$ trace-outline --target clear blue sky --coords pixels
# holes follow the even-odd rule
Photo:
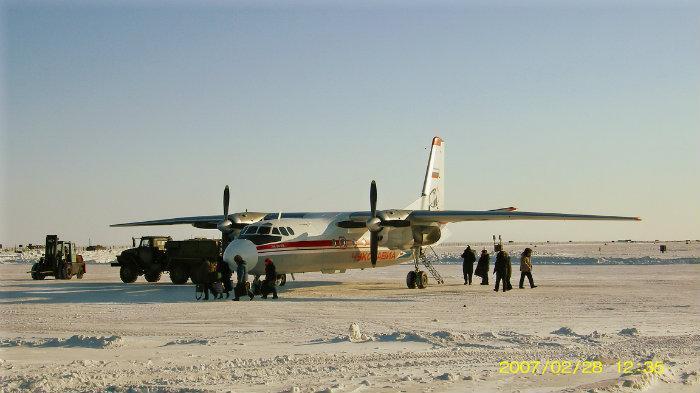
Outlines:
[[[160,3],[118,2],[100,6],[81,2],[5,2],[2,8],[2,26],[1,244],[40,242],[48,232],[81,242],[126,243],[131,235],[154,233],[214,236],[218,233],[180,227],[122,229],[108,228],[109,223],[220,212],[223,185],[232,185],[232,210],[366,210],[370,179],[378,181],[380,208],[401,208],[418,197],[431,136],[440,134],[446,141],[446,205],[452,209],[488,209],[513,205],[523,210],[634,215],[643,217],[643,223],[566,223],[538,222],[467,223],[450,226],[454,240],[488,240],[493,232],[514,240],[700,239],[700,6],[697,2],[660,2],[623,2],[576,5],[555,2],[454,4],[426,2],[401,7],[390,2],[336,5],[276,3]]]

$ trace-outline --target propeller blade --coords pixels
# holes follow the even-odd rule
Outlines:
[[[224,220],[228,219],[229,207],[229,202],[230,196],[229,191],[229,187],[230,186],[226,185],[224,190],[223,201]]]
[[[373,267],[376,266],[378,254],[378,238],[379,234],[376,232],[370,232],[370,242],[371,262]]]
[[[336,223],[336,226],[340,228],[350,229],[359,228],[365,228],[367,223],[363,222],[361,222],[348,220],[346,221],[340,221]]]
[[[385,220],[387,221],[382,221],[381,225],[387,227],[409,227],[411,226],[411,222],[407,220]]]
[[[371,215],[373,218],[376,217],[376,211],[377,193],[376,182],[372,179],[370,190],[370,199]]]

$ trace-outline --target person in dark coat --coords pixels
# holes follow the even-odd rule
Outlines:
[[[236,269],[237,281],[236,287],[234,290],[234,297],[233,301],[239,301],[241,294],[247,294],[251,301],[252,299],[253,301],[254,295],[249,289],[248,284],[247,286],[248,276],[246,262],[240,255],[237,255],[233,258],[237,265]]]
[[[265,259],[265,278],[262,284],[263,288],[263,293],[262,298],[266,299],[269,292],[273,293],[273,299],[277,299],[278,297],[276,289],[276,281],[277,277],[276,268],[274,264],[270,258]]]
[[[474,250],[471,249],[469,244],[461,256],[463,259],[463,267],[464,285],[472,285],[472,278],[474,266],[474,262],[476,261],[476,256]]]
[[[490,256],[487,250],[483,249],[479,258],[474,274],[477,276],[482,278],[482,281],[480,285],[488,285]]]
[[[218,279],[217,262],[209,261],[204,261],[201,265],[197,270],[197,280],[198,284],[201,288],[204,294],[203,300],[209,300],[209,292],[211,291],[215,298],[219,296],[214,289],[214,284]]]
[[[227,299],[230,297],[230,293],[233,289],[232,276],[232,272],[230,267],[227,263],[222,260],[220,260],[217,267],[218,272],[221,274],[221,280],[223,285],[223,289]]]
[[[512,290],[511,280],[512,272],[511,256],[505,251],[502,251],[505,253],[506,259],[506,280],[505,282],[507,286],[507,290]]]
[[[524,288],[524,281],[525,277],[527,277],[531,288],[535,288],[537,287],[534,282],[531,272],[532,268],[531,257],[532,253],[532,249],[528,247],[523,252],[521,255],[521,262],[520,267],[521,275],[519,283],[519,288],[522,289]]]
[[[497,253],[494,271],[496,275],[496,282],[494,291],[498,292],[500,282],[503,281],[503,292],[508,291],[508,283],[507,279],[508,275],[508,255],[503,249]]]

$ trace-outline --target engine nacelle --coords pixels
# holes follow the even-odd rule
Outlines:
[[[441,236],[441,230],[439,226],[426,225],[424,226],[414,226],[412,227],[414,246],[427,246],[435,243],[440,240]]]

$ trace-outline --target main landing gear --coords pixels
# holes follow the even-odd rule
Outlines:
[[[428,273],[420,269],[420,264],[422,264],[430,273],[438,284],[445,283],[438,271],[433,266],[431,262],[424,253],[421,247],[413,248],[414,269],[407,274],[406,282],[408,289],[413,289],[417,288],[422,289],[426,288],[428,284]],[[438,257],[433,250],[436,258]]]

